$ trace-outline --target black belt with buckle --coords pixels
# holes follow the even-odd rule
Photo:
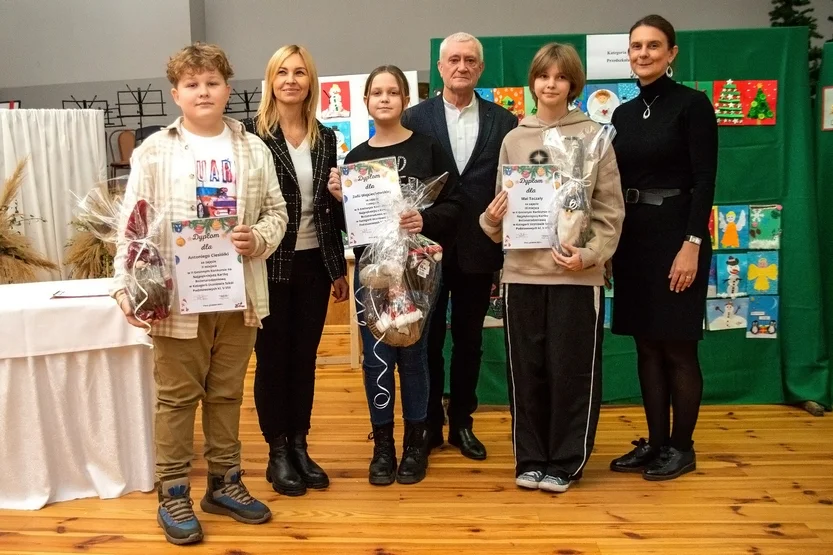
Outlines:
[[[683,189],[635,189],[631,188],[625,190],[624,198],[626,203],[631,204],[637,204],[662,205],[665,198],[673,197],[691,193],[692,189],[685,190]]]

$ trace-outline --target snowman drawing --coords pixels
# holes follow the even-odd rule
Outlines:
[[[323,115],[330,118],[341,117],[350,117],[350,112],[345,110],[344,107],[340,85],[335,82],[331,87],[328,94],[329,102],[329,106]]]
[[[340,129],[334,128],[334,132],[336,137],[337,147],[337,156],[339,160],[342,160],[350,150],[347,144],[345,136]]]
[[[746,328],[747,320],[738,314],[739,310],[731,300],[727,300],[723,308],[715,307],[715,310],[721,314],[709,322],[709,329],[713,330],[720,329],[727,329]]]
[[[727,265],[726,269],[729,277],[723,281],[726,283],[726,295],[730,297],[734,297],[740,294],[740,281],[741,283],[739,260],[733,256],[729,256],[726,263]]]

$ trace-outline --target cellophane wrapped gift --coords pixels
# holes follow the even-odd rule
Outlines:
[[[125,241],[126,254],[123,268],[116,268],[117,274],[122,273],[125,277],[125,289],[136,318],[146,322],[163,320],[170,315],[173,298],[174,283],[166,260],[162,257],[156,242],[165,219],[165,210],[157,210],[145,200],[139,200],[132,206],[125,205],[121,199],[111,197],[100,188],[93,188],[79,203],[77,217],[94,235],[103,241],[118,244]],[[127,219],[123,237],[119,235],[119,226],[122,219]]]
[[[361,286],[357,293],[364,321],[378,340],[392,346],[405,347],[415,344],[424,333],[430,311],[439,290],[442,249],[440,245],[420,234],[411,234],[400,228],[400,215],[410,210],[423,210],[431,206],[447,180],[447,174],[423,180],[409,178],[401,184],[402,195],[386,208],[386,215],[380,239],[366,247],[359,261],[359,280]]]
[[[544,143],[552,163],[557,166],[561,175],[561,186],[556,190],[550,215],[550,237],[553,248],[561,254],[567,256],[571,254],[564,249],[565,244],[578,248],[585,246],[591,235],[590,224],[592,213],[590,186],[598,170],[600,162],[612,144],[616,132],[612,125],[606,125],[596,129],[595,125],[586,127],[582,133],[565,136],[560,128],[553,127],[544,131]]]

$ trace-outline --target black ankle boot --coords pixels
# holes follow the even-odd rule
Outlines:
[[[696,470],[696,457],[693,447],[686,451],[682,451],[670,446],[663,446],[660,451],[659,455],[647,466],[643,472],[643,479],[651,481],[661,481],[674,479],[686,473]]]
[[[369,482],[374,485],[388,485],[394,482],[396,475],[396,460],[395,445],[393,435],[393,423],[381,426],[373,426],[372,437],[374,441],[374,450],[369,469]]]
[[[290,434],[288,439],[289,453],[289,459],[296,470],[307,487],[313,489],[323,489],[329,487],[329,478],[323,469],[311,459],[308,453],[308,446],[306,436],[307,432],[296,432]]]
[[[271,483],[274,490],[282,495],[293,496],[298,496],[306,494],[306,486],[301,477],[290,462],[288,452],[287,439],[285,435],[281,435],[276,439],[269,442],[270,449],[269,454],[269,460],[266,472],[266,479]]]
[[[402,459],[398,469],[396,479],[399,484],[414,484],[422,481],[425,477],[428,462],[427,458],[428,436],[426,426],[424,422],[410,422],[406,421],[405,428],[403,451]]]
[[[631,443],[636,447],[628,453],[610,462],[610,470],[617,472],[640,472],[658,456],[660,452],[660,448],[649,444],[643,437],[638,440]]]

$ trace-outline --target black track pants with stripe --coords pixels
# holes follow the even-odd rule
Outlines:
[[[510,283],[504,285],[505,315],[504,319],[507,360],[507,370],[516,476],[528,471],[535,470],[569,479],[579,479],[592,451],[599,417],[602,387],[602,352],[604,309],[604,291],[602,287],[573,285],[539,285]]]

